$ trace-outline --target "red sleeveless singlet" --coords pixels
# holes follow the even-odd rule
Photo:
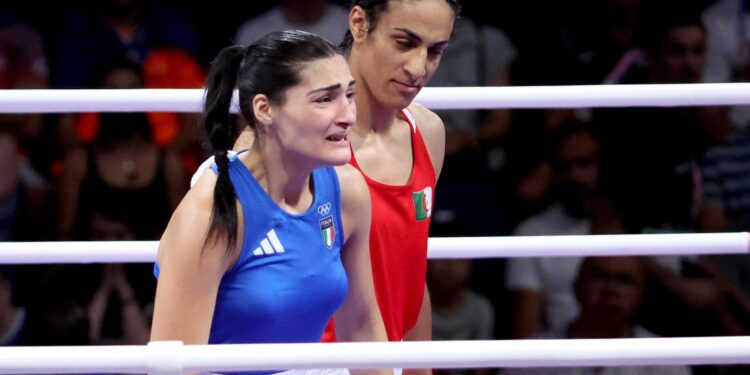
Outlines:
[[[405,185],[387,185],[376,181],[363,174],[370,191],[372,208],[372,220],[370,238],[370,249],[375,291],[388,336],[390,341],[401,341],[405,335],[416,323],[425,291],[428,233],[431,217],[436,178],[433,165],[423,139],[410,112],[404,108],[402,114],[411,127],[411,133],[413,161],[411,176]],[[330,323],[322,341],[332,341],[336,339]],[[350,163],[361,171],[353,152]]]

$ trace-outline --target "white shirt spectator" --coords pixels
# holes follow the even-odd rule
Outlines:
[[[545,316],[547,328],[553,330],[563,330],[574,319],[579,315],[579,309],[573,291],[573,287],[583,257],[536,257],[534,258],[513,258],[508,261],[506,277],[506,284],[509,290],[523,290],[539,293],[544,297],[546,309]],[[590,233],[590,224],[588,220],[576,218],[569,215],[562,206],[558,203],[519,224],[514,234],[522,236],[551,235],[585,235]]]
[[[243,23],[238,29],[235,38],[234,43],[244,45],[248,45],[270,32],[288,30],[292,29],[305,31],[313,33],[323,37],[335,45],[339,44],[343,40],[345,33],[348,29],[348,12],[344,8],[332,4],[328,4],[322,18],[315,23],[309,24],[296,24],[287,19],[284,13],[282,6],[277,6],[262,14],[252,18]]]

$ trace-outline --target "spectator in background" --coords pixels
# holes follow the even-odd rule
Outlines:
[[[508,37],[500,30],[489,25],[480,25],[468,18],[460,18],[456,23],[450,44],[443,54],[441,64],[429,82],[429,86],[440,87],[484,86],[510,86],[511,67],[517,56],[516,50]],[[477,177],[475,172],[481,172],[489,168],[496,171],[502,169],[503,165],[502,155],[497,155],[492,161],[492,165],[488,165],[488,160],[480,152],[480,144],[495,146],[509,130],[511,118],[511,110],[500,109],[491,111],[467,110],[435,111],[443,120],[446,127],[446,156],[445,177],[449,178],[455,175]]]
[[[581,235],[593,233],[622,233],[622,224],[619,211],[600,189],[599,144],[597,137],[585,124],[570,122],[557,129],[552,138],[552,159],[555,203],[540,213],[522,222],[515,230],[514,235]],[[550,258],[540,257],[536,258],[515,258],[508,261],[506,280],[508,289],[514,292],[513,319],[513,337],[522,338],[546,329],[559,330],[578,314],[572,288],[581,259],[576,257]]]
[[[85,134],[90,140],[86,145],[73,150],[66,155],[61,175],[58,229],[60,238],[82,240],[129,241],[158,239],[187,187],[182,160],[173,152],[160,149],[153,136],[156,125],[145,113],[103,113],[82,115],[79,124],[79,134]],[[152,305],[156,282],[151,276],[152,266],[145,264],[131,264],[123,267],[111,266],[92,268],[69,266],[63,267],[66,289],[75,291],[68,302],[52,300],[63,305],[67,303],[85,311],[88,341],[94,343],[121,342],[133,344],[146,342],[148,337],[145,314],[146,308]],[[103,64],[99,70],[97,87],[117,89],[143,88],[142,72],[139,66],[127,60],[117,60]],[[92,280],[102,279],[99,288],[90,285]]]
[[[724,125],[726,135],[724,140],[707,151],[701,161],[700,168],[702,179],[702,193],[699,215],[699,229],[704,232],[735,232],[748,231],[750,227],[750,193],[747,182],[750,178],[750,128],[734,128],[729,125]],[[747,255],[725,255],[710,256],[711,263],[715,266],[712,273],[734,297],[737,312],[743,317],[739,321],[750,322],[750,285],[750,260]],[[744,324],[744,332],[750,332],[750,324]],[[721,131],[717,127],[714,132]]]
[[[745,25],[749,18],[747,5],[744,0],[717,0],[702,13],[702,19],[708,32],[705,74],[705,81],[714,82],[747,81],[750,65],[750,52],[748,42],[750,38],[750,32]]]
[[[468,259],[440,259],[429,261],[427,271],[427,284],[432,304],[432,332],[433,340],[492,340],[494,335],[494,324],[495,312],[490,301],[484,296],[468,288],[468,284],[472,271],[472,261]],[[486,369],[456,370],[433,371],[442,374],[449,375],[490,374]]]
[[[190,89],[201,88],[205,80],[205,72],[198,59],[181,48],[173,47],[160,47],[151,51],[142,66],[144,87],[158,89]],[[187,171],[193,171],[204,156],[197,140],[196,130],[200,119],[200,113],[148,112],[147,116],[152,124],[152,133],[155,141],[159,148],[181,156]]]
[[[432,335],[434,340],[490,340],[494,338],[494,324],[496,316],[493,304],[487,296],[481,294],[472,287],[472,275],[477,264],[470,259],[435,259],[428,261],[426,277],[428,290],[432,304]],[[432,224],[430,230],[430,236],[441,237],[471,236],[473,232],[468,224],[458,220],[440,222],[436,219]],[[450,375],[489,374],[488,369],[446,370],[433,370],[434,374]],[[494,292],[498,292],[495,288],[487,288],[495,283],[487,277],[480,281],[486,289],[490,289]]]
[[[698,160],[708,145],[717,141],[727,125],[726,107],[676,107],[672,108],[644,108],[600,109],[594,112],[594,120],[601,125],[603,160],[611,174],[606,177],[608,183],[623,202],[627,231],[633,233],[661,231],[689,231],[694,228],[699,192],[697,184],[700,180]],[[648,63],[646,71],[632,71],[630,83],[676,84],[700,82],[705,61],[705,31],[697,14],[688,10],[666,7],[650,15],[650,20],[644,28],[643,47]]]
[[[750,162],[750,156],[746,151],[750,145],[750,130],[746,129],[746,123],[731,123],[725,112],[720,112],[714,117],[721,121],[715,120],[705,126],[713,145],[705,154],[701,161],[702,191],[703,195],[700,206],[699,226],[701,231],[746,231],[750,226],[750,193],[745,182],[750,177],[746,172]],[[699,55],[701,64],[696,67],[701,69],[706,66],[705,80],[712,81],[747,80],[750,76],[750,46],[748,42],[749,33],[744,24],[750,20],[746,1],[720,0],[704,14],[707,30],[699,30],[693,27],[694,40],[698,38],[709,48]],[[726,108],[720,107],[709,107],[704,112],[712,108],[714,114]]]
[[[333,4],[328,0],[286,0],[280,5],[275,6],[264,13],[253,17],[240,25],[236,32],[234,44],[249,45],[271,31],[300,30],[316,34],[334,43],[341,40],[348,29],[348,12],[342,7]]]
[[[549,28],[547,32],[535,37],[522,36],[521,44],[525,44],[521,54],[522,60],[518,74],[513,78],[525,85],[533,84],[588,84],[592,85],[621,83],[625,74],[629,68],[643,64],[643,58],[636,43],[637,29],[647,2],[640,0],[601,0],[597,1],[578,1],[544,6],[552,8],[549,22],[531,22],[528,34],[537,34],[539,28]],[[590,109],[551,108],[540,110],[540,121],[546,134],[553,132],[555,128],[570,120],[589,121],[591,117]],[[531,12],[538,12],[537,8]]]
[[[148,316],[149,304],[145,309],[138,293],[145,292],[153,301],[154,289],[139,291],[138,286],[130,281],[123,265],[116,264],[102,265],[78,265],[45,267],[27,280],[31,289],[27,289],[28,323],[21,338],[21,345],[145,345],[148,341]]]
[[[722,232],[747,231],[750,226],[750,192],[747,188],[748,172],[750,165],[750,129],[746,126],[750,120],[750,111],[747,106],[731,108],[730,114],[721,121],[715,121],[706,127],[713,144],[700,159],[701,193],[698,214],[698,229],[703,232]],[[750,19],[746,1],[719,0],[702,14],[707,32],[704,81],[713,82],[748,81],[750,77],[750,32],[746,26]],[[750,260],[744,255],[721,255],[709,257],[716,268],[712,272],[733,296],[735,310],[743,316],[740,321],[750,321],[750,268]],[[744,324],[745,333],[750,331],[750,324]]]
[[[600,169],[597,138],[586,127],[573,123],[561,127],[553,138],[554,152],[553,164],[558,202],[542,213],[523,222],[516,230],[517,235],[605,234],[625,232],[626,211],[609,195],[603,194],[601,177],[606,170]],[[644,319],[649,328],[660,333],[672,335],[742,333],[738,318],[728,306],[744,301],[724,283],[720,282],[719,273],[711,271],[705,260],[686,257],[657,257],[642,260],[650,282]],[[507,287],[515,294],[513,336],[517,338],[527,337],[543,329],[560,330],[578,314],[573,292],[573,284],[582,259],[578,257],[546,258],[510,258],[506,275]]]
[[[148,343],[150,329],[144,309],[141,305],[131,284],[126,276],[124,267],[119,264],[109,264],[102,268],[101,283],[89,302],[87,309],[89,324],[89,336],[92,344],[117,345],[144,345]],[[118,321],[112,317],[119,317]]]
[[[742,128],[736,129],[725,123],[724,129],[725,137],[723,141],[707,150],[700,163],[700,170],[702,178],[702,194],[699,215],[699,227],[701,231],[708,232],[733,231],[747,231],[750,227],[750,173],[750,155],[747,151],[750,147],[750,130]]]
[[[487,298],[469,289],[468,282],[471,275],[472,261],[467,259],[448,259],[444,260],[433,260],[428,263],[427,280],[430,294],[433,304],[433,339],[438,340],[489,340],[493,338],[494,320],[494,309]]]
[[[626,232],[634,233],[693,231],[696,227],[701,190],[699,161],[706,147],[723,139],[732,129],[725,107],[693,107],[670,108],[635,108],[597,111],[594,116],[602,126],[603,138],[602,149],[606,151],[607,181],[622,204]],[[740,322],[747,321],[749,301],[716,265],[711,257],[686,257],[665,259],[660,259],[671,264],[670,271],[653,263],[645,262],[651,283],[642,315],[643,323],[658,333],[666,335],[699,335],[740,334],[748,329]],[[696,11],[679,3],[667,2],[660,8],[655,8],[644,28],[643,47],[648,64],[642,77],[649,83],[701,83],[706,59],[706,32]],[[712,212],[708,208],[701,214],[703,223]],[[706,186],[715,195],[717,186]]]
[[[154,48],[167,46],[180,48],[193,56],[199,56],[197,33],[185,15],[176,9],[161,5],[153,5],[144,0],[108,0],[101,2],[97,2],[93,10],[84,9],[72,12],[67,16],[55,56],[53,75],[53,86],[57,88],[82,88],[92,81],[91,73],[101,64],[115,59],[126,58],[139,65],[145,62],[149,54]]]
[[[141,87],[156,88],[199,88],[204,79],[197,33],[185,14],[175,8],[161,4],[153,4],[144,0],[108,0],[96,3],[93,9],[76,10],[66,16],[61,37],[53,57],[52,86],[56,88],[82,88],[91,86],[99,67],[111,61],[127,59],[148,73]],[[174,151],[178,153],[185,152],[192,138],[190,123],[194,116],[172,114],[166,115],[161,114],[159,132],[153,134],[159,145],[171,145],[175,140]],[[75,134],[76,120],[74,116],[66,115],[60,117],[60,142],[64,151],[80,146],[80,141]],[[166,65],[171,66],[167,72],[162,68]]]
[[[655,337],[655,335],[636,324],[635,318],[644,296],[646,284],[646,274],[639,259],[634,257],[600,257],[585,259],[582,263],[575,282],[575,296],[580,309],[578,317],[569,324],[559,329],[547,330],[532,337],[543,339],[586,339]],[[584,367],[512,369],[502,374],[535,374],[539,375],[552,374],[572,375],[585,374],[610,375],[640,375],[657,374],[688,375],[692,372],[685,366],[631,366],[626,367]]]
[[[445,110],[436,112],[443,120],[446,130],[446,153],[443,171],[435,193],[436,211],[450,212],[457,219],[470,224],[477,235],[496,235],[502,233],[504,217],[497,213],[505,211],[505,203],[492,187],[494,180],[488,172],[499,174],[505,167],[505,137],[510,127],[511,111],[506,109],[488,110]],[[511,66],[516,57],[516,50],[507,35],[493,26],[479,24],[469,18],[464,17],[457,19],[450,43],[442,55],[440,65],[427,86],[440,87],[504,86],[510,84]]]
[[[750,29],[747,25],[750,19],[747,0],[717,0],[702,13],[702,20],[706,27],[707,37],[706,44],[707,50],[703,82],[750,82]],[[731,108],[730,119],[733,125],[737,127],[747,127],[750,122],[750,106],[736,106]]]
[[[0,8],[0,89],[38,89],[47,88],[49,71],[44,48],[44,44],[40,34],[34,29]],[[9,131],[21,140],[35,138],[41,132],[42,120],[42,114],[0,114],[0,131]]]
[[[20,19],[3,9],[0,3],[0,89],[44,89],[48,87],[49,69],[43,40],[39,32]],[[30,165],[23,167],[27,169],[32,168],[46,180],[51,176],[51,165],[57,155],[56,143],[49,140],[54,134],[50,127],[43,124],[45,118],[43,114],[10,113],[12,114],[0,114],[0,133],[6,133],[15,138],[19,149],[19,153],[24,155]],[[47,185],[46,181],[39,181]]]
[[[591,232],[591,224],[588,218],[588,212],[593,206],[592,201],[600,190],[599,142],[589,125],[576,122],[569,122],[558,129],[552,136],[552,162],[557,201],[555,204],[542,213],[520,224],[515,231],[516,235],[580,234],[585,234]]]
[[[182,163],[178,156],[168,151],[164,152],[159,149],[152,136],[152,126],[144,113],[104,113],[93,118],[99,125],[91,145],[75,149],[68,154],[64,161],[60,187],[59,234],[61,238],[90,239],[92,225],[99,215],[122,223],[133,232],[137,240],[157,239],[166,225],[170,214],[184,194],[187,184]],[[139,88],[143,83],[139,67],[125,60],[119,60],[103,65],[99,88]]]

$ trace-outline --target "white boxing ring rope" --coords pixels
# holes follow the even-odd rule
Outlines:
[[[706,337],[698,338],[583,339],[569,340],[509,340],[357,343],[184,345],[180,342],[153,342],[146,346],[14,347],[0,349],[0,374],[23,373],[28,374],[51,373],[147,373],[154,375],[176,375],[185,372],[273,370],[319,368],[467,368],[518,367],[567,367],[676,365],[733,364],[750,364],[750,337]]]
[[[588,366],[750,364],[750,337],[654,338],[587,340],[519,340],[375,343],[215,345],[185,346],[178,342],[153,342],[146,346],[52,347],[0,347],[0,374],[19,373],[116,373],[129,372],[165,375],[180,374],[184,371],[227,371],[317,368],[375,368],[379,367],[430,368]],[[750,83],[721,84],[635,85],[424,88],[415,100],[431,109],[520,108],[571,108],[655,106],[736,105],[750,104]],[[748,253],[748,233],[518,237],[429,238],[429,258],[466,258],[548,256],[740,254]],[[145,89],[141,90],[0,90],[0,113],[140,112],[145,111],[200,112],[203,92],[199,89]],[[0,243],[0,264],[131,262],[154,262],[158,242],[54,242]]]
[[[544,108],[640,107],[654,107],[750,104],[750,83],[706,83],[699,84],[605,85],[555,86],[462,87],[427,87],[421,90],[415,101],[431,109]],[[203,89],[139,89],[117,90],[106,89],[88,90],[41,90],[0,90],[0,113],[60,113],[83,112],[130,112],[153,111],[180,112],[201,112]],[[235,96],[235,109],[237,101]]]
[[[457,258],[486,258],[580,256],[698,255],[723,254],[748,254],[748,243],[750,236],[746,231],[736,233],[613,235],[485,237],[466,237],[430,238],[428,242],[428,258],[434,259]],[[56,242],[0,242],[0,264],[86,263],[146,263],[155,261],[159,241],[92,241],[70,242],[60,241]]]

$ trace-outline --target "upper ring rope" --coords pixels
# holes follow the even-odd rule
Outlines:
[[[415,101],[432,109],[544,108],[636,107],[640,106],[653,107],[750,104],[750,83],[714,83],[706,84],[597,85],[557,86],[459,87],[427,87],[420,92]],[[90,112],[180,112],[196,113],[202,111],[203,89],[197,89],[61,90],[0,90],[0,113],[57,113]],[[233,109],[236,113],[237,99],[235,94]]]
[[[650,255],[742,254],[747,254],[749,237],[747,232],[737,233],[604,235],[508,237],[470,237],[430,238],[428,245],[428,257],[432,259],[447,258],[483,258],[518,257]],[[73,242],[62,241],[58,242],[0,242],[0,264],[90,263],[148,263],[156,261],[158,241],[121,241],[101,242],[93,241]]]

